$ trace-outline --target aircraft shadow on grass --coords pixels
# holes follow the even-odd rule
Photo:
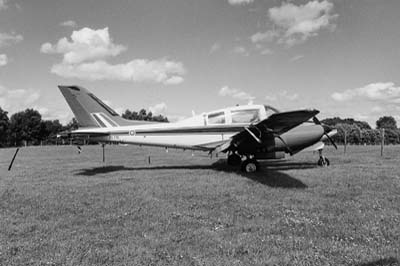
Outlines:
[[[389,258],[385,258],[370,262],[362,263],[354,265],[356,266],[395,266],[400,264],[398,259],[394,258],[395,257],[391,257]]]
[[[146,166],[131,167],[127,167],[123,165],[97,167],[84,169],[79,170],[75,175],[94,176],[100,174],[104,174],[122,171],[131,171],[172,170],[214,170],[227,173],[235,173],[249,179],[270,187],[293,188],[305,189],[308,186],[301,181],[288,175],[287,173],[280,172],[286,170],[316,168],[315,163],[289,162],[270,162],[261,164],[261,171],[254,173],[248,173],[242,172],[236,167],[231,167],[226,165],[226,161],[222,159],[210,165],[162,165],[154,166],[150,165]]]

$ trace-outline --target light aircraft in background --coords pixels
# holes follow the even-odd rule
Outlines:
[[[316,110],[300,110],[285,112],[280,112],[271,106],[261,105],[246,105],[227,108],[201,114],[173,123],[163,123],[127,120],[121,117],[112,109],[85,88],[78,86],[58,86],[74,114],[80,126],[77,130],[69,132],[69,136],[76,136],[96,141],[102,143],[112,143],[142,145],[205,151],[211,153],[227,153],[227,164],[240,166],[244,172],[256,172],[259,168],[258,159],[276,159],[283,158],[286,152],[292,155],[307,148],[318,150],[320,157],[317,163],[322,166],[329,165],[329,160],[322,155],[323,139],[329,139],[336,148],[331,138],[337,131],[320,123],[316,116],[320,112]]]

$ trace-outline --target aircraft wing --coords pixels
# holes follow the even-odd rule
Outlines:
[[[265,129],[276,134],[280,135],[299,125],[304,122],[308,121],[311,118],[318,114],[320,112],[317,110],[297,110],[299,111],[294,111],[278,113],[273,114],[266,119],[254,125],[260,129]]]
[[[319,113],[319,110],[298,110],[296,111],[285,112],[277,113],[273,114],[267,118],[257,123],[244,128],[244,130],[240,132],[233,136],[230,140],[216,148],[216,152],[225,152],[232,148],[237,146],[243,143],[252,141],[252,139],[256,141],[260,144],[264,141],[262,140],[266,133],[272,136],[280,135],[307,121]]]

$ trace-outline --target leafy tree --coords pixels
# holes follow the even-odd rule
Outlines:
[[[153,115],[151,111],[147,114],[146,121],[153,121]]]
[[[344,144],[345,142],[345,135],[347,143],[349,143],[349,134],[352,129],[352,126],[348,124],[340,123],[335,125],[334,126],[337,130],[337,134],[332,137],[335,142],[336,143],[340,144]]]
[[[151,111],[147,113],[148,112],[144,109],[142,109],[138,112],[134,111],[130,111],[128,108],[122,115],[123,118],[130,120],[148,121],[165,122],[169,122],[167,117],[165,117],[161,115],[154,116],[152,112]]]
[[[64,127],[63,131],[64,130],[69,131],[75,130],[79,128],[79,124],[75,117]]]
[[[153,116],[152,119],[152,121],[161,122],[169,122],[168,118],[161,115],[156,115],[158,116]]]
[[[342,124],[355,125],[360,129],[371,129],[370,125],[367,122],[363,121],[354,120],[353,118],[347,118],[343,119],[338,117],[333,117],[335,118],[328,118],[321,121],[323,123],[327,125],[334,126],[335,126],[338,124]]]
[[[380,117],[376,122],[376,125],[377,129],[383,129],[381,128],[388,129],[393,129],[393,130],[397,129],[397,124],[395,119],[391,116],[382,116],[384,117]]]
[[[399,142],[399,134],[398,130],[390,129],[385,129],[385,144],[398,144]]]
[[[138,116],[138,120],[147,120],[147,113],[145,109],[141,109],[139,112]]]
[[[133,114],[128,108],[122,115],[122,116],[124,119],[135,120],[133,116]]]
[[[380,140],[380,137],[379,130],[374,129],[370,129],[368,130],[361,130],[362,138],[361,140],[362,144],[372,145],[379,144]]]
[[[17,145],[21,144],[22,141],[30,142],[34,144],[38,144],[41,139],[41,117],[40,113],[36,110],[32,109],[25,109],[27,110],[13,114],[10,119],[10,137],[11,141]]]
[[[8,112],[3,110],[0,106],[0,147],[3,147],[7,145],[8,140],[9,128],[10,124],[8,116],[7,117]]]
[[[57,134],[63,130],[63,127],[59,121],[60,120],[46,120],[41,122],[41,140],[47,139],[48,138],[52,136],[56,136]]]

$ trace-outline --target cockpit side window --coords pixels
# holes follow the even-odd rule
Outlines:
[[[213,113],[208,115],[208,124],[225,124],[225,113],[223,112],[219,112],[217,113]]]
[[[265,105],[264,104],[264,108],[266,113],[266,117],[268,117],[273,114],[276,113],[280,113],[278,112],[280,111],[275,108],[271,106]]]
[[[233,110],[231,111],[232,123],[252,123],[260,121],[259,112],[259,110],[257,109],[251,109],[249,110]]]

